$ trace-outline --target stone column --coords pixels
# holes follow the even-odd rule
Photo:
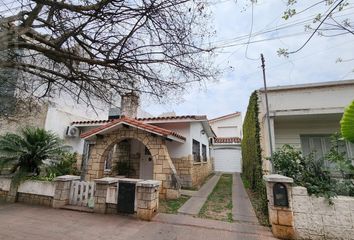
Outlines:
[[[157,212],[158,211],[159,201],[159,188],[161,184],[161,182],[160,181],[152,180],[148,180],[146,181],[138,182],[137,185],[137,217],[142,220],[150,221]]]
[[[55,183],[55,192],[54,194],[52,207],[55,208],[60,208],[68,204],[69,204],[70,192],[72,181],[76,180],[80,180],[80,176],[68,175],[63,175],[65,176],[60,176],[54,179]]]
[[[269,220],[272,227],[272,231],[274,236],[281,239],[295,239],[295,232],[293,212],[292,203],[292,189],[293,179],[291,178],[276,174],[270,175],[264,175],[263,178],[266,183],[267,195],[269,215]],[[287,193],[288,204],[286,205],[279,204],[279,202],[274,198],[277,198],[277,193],[273,191],[274,187],[276,183],[279,183],[286,187]]]
[[[114,185],[116,186],[119,179],[118,178],[108,177],[104,177],[106,178],[97,179],[93,180],[95,181],[95,185],[94,204],[94,212],[97,213],[101,213],[105,214],[107,210],[106,199],[107,195],[107,191],[108,187]]]

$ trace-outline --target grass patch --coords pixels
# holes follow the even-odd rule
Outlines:
[[[207,200],[199,213],[199,217],[231,222],[233,221],[232,216],[232,174],[222,174],[218,182],[210,195],[209,195]]]
[[[204,181],[200,183],[200,185],[192,187],[182,187],[182,189],[187,190],[196,191],[200,189],[200,187],[201,187],[210,179],[216,174],[214,173],[209,174],[206,178],[205,176],[205,179],[203,180]]]
[[[251,190],[250,188],[250,184],[247,179],[241,176],[244,186],[245,187],[253,207],[255,210],[256,215],[261,225],[269,227],[270,225],[268,215],[268,206],[266,197],[266,193],[262,192],[256,192]]]
[[[177,199],[167,199],[169,200],[161,199],[159,201],[159,212],[165,213],[176,214],[178,209],[191,197],[187,196],[183,196],[183,195]]]

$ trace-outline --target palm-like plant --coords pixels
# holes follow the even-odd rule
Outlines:
[[[8,133],[0,137],[0,170],[6,167],[11,168],[11,173],[15,173],[15,178],[29,175],[30,174],[39,175],[40,171],[40,167],[44,162],[45,160],[60,161],[64,153],[68,149],[63,144],[62,140],[55,134],[40,128],[31,128],[27,127],[22,129],[19,134],[12,133]]]
[[[341,132],[344,138],[348,140],[349,141],[354,143],[354,101],[346,108],[341,121]]]

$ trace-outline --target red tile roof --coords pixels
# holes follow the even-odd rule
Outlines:
[[[115,120],[116,119],[108,119],[106,120],[93,120],[79,121],[75,121],[71,123],[72,125],[79,124],[102,124],[111,122]]]
[[[155,126],[148,124],[138,120],[125,117],[122,118],[113,120],[104,125],[98,127],[82,134],[79,136],[82,138],[87,138],[87,137],[95,135],[104,130],[119,124],[125,124],[138,128],[151,132],[167,137],[168,136],[173,136],[179,138],[183,140],[187,139],[183,136],[173,131]]]
[[[217,137],[215,138],[214,139],[214,143],[226,143],[230,144],[237,143],[241,143],[241,138],[237,137]]]
[[[236,112],[234,113],[233,113],[222,116],[212,119],[209,120],[209,122],[219,120],[224,118],[233,117],[231,116],[236,116],[240,115],[240,112]]]
[[[187,119],[194,120],[207,120],[207,117],[204,115],[183,115],[181,116],[175,116],[157,117],[137,118],[136,119],[136,120],[141,121],[152,121],[171,120],[189,120]],[[72,122],[72,125],[79,124],[88,124],[92,125],[97,124],[103,124],[112,122],[118,119],[109,119],[107,120],[94,120],[76,121]]]
[[[174,116],[156,117],[139,118],[136,120],[143,121],[149,121],[170,120],[184,120],[188,119],[193,120],[207,120],[207,117],[204,115],[183,115],[179,116]]]

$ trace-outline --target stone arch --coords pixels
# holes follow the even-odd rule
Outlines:
[[[180,185],[176,170],[169,155],[165,142],[166,141],[163,137],[132,127],[124,127],[105,135],[99,135],[96,140],[96,144],[92,146],[90,154],[88,170],[86,175],[86,179],[91,180],[103,177],[104,167],[104,162],[110,149],[116,144],[126,139],[135,139],[139,141],[147,147],[151,154],[153,162],[153,179],[161,181],[162,183],[160,191],[160,197],[165,198],[175,198],[179,196]]]

